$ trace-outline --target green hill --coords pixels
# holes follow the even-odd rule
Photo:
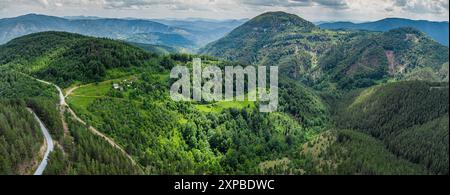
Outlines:
[[[344,129],[354,129],[368,134],[382,140],[390,151],[415,163],[420,164],[436,174],[448,174],[449,147],[448,138],[449,133],[448,118],[449,98],[448,83],[432,83],[417,81],[392,83],[369,88],[345,97],[336,111],[336,117],[337,126]]]
[[[443,81],[440,71],[444,63],[448,62],[448,48],[433,41],[424,34],[414,29],[408,28],[401,28],[392,30],[384,33],[368,34],[350,42],[346,42],[331,48],[319,60],[320,71],[324,76],[322,79],[326,82],[337,83],[339,88],[345,89],[366,87],[373,85],[378,81],[384,78],[414,79],[413,75],[421,74],[425,71],[430,74],[425,77],[415,76],[419,79]]]
[[[306,163],[298,163],[295,167],[299,167],[309,173],[318,174],[346,175],[420,175],[429,174],[429,171],[424,167],[401,158],[388,150],[381,141],[363,133],[350,130],[336,130],[324,133],[308,143],[302,148],[302,159],[305,159]]]
[[[388,79],[410,79],[419,78],[427,80],[433,79],[443,81],[441,68],[448,62],[448,48],[432,40],[424,34],[416,30],[409,28],[396,29],[386,32],[374,32],[350,30],[326,30],[318,28],[311,23],[295,15],[279,12],[269,12],[256,17],[239,27],[223,38],[208,45],[199,51],[202,53],[233,61],[238,61],[245,64],[279,66],[282,75],[301,81],[317,89],[329,88],[334,89],[347,89],[368,87]]]
[[[156,56],[143,50],[131,45],[117,41],[89,37],[63,32],[45,32],[43,33],[36,33],[15,39],[4,45],[0,46],[0,64],[10,66],[43,79],[54,82],[62,86],[67,86],[75,82],[94,82],[99,81],[107,75],[107,71],[116,68],[124,68],[148,66]]]
[[[269,12],[256,17],[237,28],[223,38],[206,46],[200,50],[201,53],[219,57],[226,60],[234,61],[238,61],[245,64],[264,65],[278,65],[284,73],[288,74],[295,78],[315,67],[317,64],[317,57],[321,55],[332,44],[336,44],[342,38],[346,37],[347,32],[333,31],[328,31],[322,30],[316,27],[311,23],[295,15],[282,12]]]

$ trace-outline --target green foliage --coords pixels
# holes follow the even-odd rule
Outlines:
[[[233,31],[223,38],[208,45],[199,52],[215,56],[225,60],[236,61],[246,64],[269,66],[279,66],[281,77],[288,77],[320,90],[346,90],[369,87],[385,81],[389,78],[394,78],[402,80],[411,73],[426,68],[431,68],[431,73],[438,76],[442,65],[448,61],[448,48],[432,40],[424,34],[414,29],[408,28],[394,29],[383,33],[378,32],[343,30],[327,30],[321,29],[295,15],[279,12],[263,14],[249,21]],[[427,80],[434,78],[421,77]]]
[[[107,74],[107,70],[115,68],[145,67],[153,65],[151,59],[158,57],[138,48],[121,42],[106,39],[92,38],[70,33],[60,32],[46,32],[42,33],[37,33],[18,38],[4,45],[0,46],[0,64],[7,64],[15,68],[34,75],[42,79],[54,82],[61,86],[68,86],[76,81],[83,82],[97,82],[102,80]]]
[[[448,114],[426,123],[422,125],[417,125],[413,127],[397,132],[387,139],[388,147],[397,152],[399,156],[403,156],[412,162],[425,165],[431,172],[444,175],[449,175],[449,117]]]
[[[293,116],[302,124],[309,127],[323,127],[327,125],[329,121],[329,115],[328,108],[323,102],[320,97],[313,92],[307,88],[303,86],[292,81],[282,80],[279,84],[280,103],[279,107],[279,111],[287,113]]]
[[[402,79],[411,72],[427,69],[434,74],[438,74],[443,64],[448,62],[448,48],[437,43],[431,40],[419,31],[408,28],[401,28],[382,33],[368,33],[351,41],[332,47],[319,60],[319,66],[323,68],[325,75],[320,82],[335,82],[340,89],[351,89],[368,87],[374,85],[379,81],[387,77],[393,77]],[[425,78],[423,79],[431,81],[434,78]]]
[[[44,173],[47,175],[129,175],[142,174],[142,172],[138,166],[132,164],[131,160],[118,151],[102,138],[93,134],[86,128],[68,117],[66,118],[70,131],[70,136],[65,137],[63,144],[64,151],[58,147],[51,154],[49,158],[49,163]]]
[[[26,104],[22,101],[8,100],[0,100],[0,175],[5,175],[28,174],[30,170],[28,170],[34,161],[40,149],[43,139],[40,128],[33,115],[25,108]]]
[[[57,105],[59,102],[56,95],[56,89],[52,86],[41,83],[21,73],[12,70],[1,68],[2,72],[0,72],[0,97],[17,100],[22,100],[26,102],[26,106],[30,108],[39,116],[56,140],[62,138],[63,130],[62,123]]]
[[[208,45],[199,52],[215,56],[231,61],[238,61],[247,64],[254,64],[275,65],[282,60],[283,55],[295,55],[295,44],[300,42],[306,44],[307,40],[317,40],[321,39],[320,35],[314,35],[316,28],[313,24],[295,15],[279,12],[272,12],[263,14],[251,20],[234,30],[225,37]],[[305,48],[310,45],[304,45]]]
[[[399,158],[386,149],[380,141],[365,134],[349,130],[339,130],[336,134],[334,139],[330,145],[320,152],[318,158],[320,162],[315,162],[319,165],[315,168],[315,172],[322,174],[355,175],[392,175],[427,174],[427,170],[420,166]]]
[[[235,30],[226,37],[206,47],[203,52],[236,62],[220,61],[208,56],[201,56],[206,65],[279,65],[281,72],[279,113],[259,113],[257,103],[214,102],[210,104],[170,101],[168,91],[172,81],[168,75],[168,70],[177,65],[192,66],[193,54],[175,54],[156,56],[133,46],[112,40],[91,38],[73,34],[56,32],[38,33],[16,39],[0,47],[0,64],[8,68],[0,67],[0,96],[20,103],[3,103],[4,114],[13,109],[11,116],[0,118],[13,126],[5,126],[5,139],[0,136],[0,145],[5,146],[0,161],[5,174],[15,174],[18,162],[28,161],[37,146],[30,145],[35,138],[30,135],[32,123],[18,119],[26,106],[32,107],[58,141],[56,150],[52,153],[46,174],[278,174],[448,174],[448,83],[406,82],[379,84],[386,81],[421,78],[448,81],[448,49],[433,42],[416,30],[406,28],[393,30],[385,33],[357,31],[336,31],[322,30],[294,15],[277,12],[261,15]],[[90,83],[75,91],[67,100],[80,117],[113,139],[137,160],[137,165],[102,139],[68,117],[69,131],[64,134],[58,110],[55,89],[9,69],[33,75],[65,87],[77,83]],[[325,129],[333,128],[333,121],[339,129],[351,129],[317,135]],[[122,90],[112,89],[112,83],[118,83]],[[15,145],[23,146],[19,152],[13,150]],[[371,87],[364,90],[348,91],[352,89]]]
[[[47,80],[54,81],[65,86],[75,81],[90,82],[94,82],[101,81],[106,75],[106,70],[121,67],[143,66],[145,62],[143,61],[151,59],[152,55],[135,48],[116,41],[95,39],[92,40],[88,39],[78,41],[64,53],[49,64],[47,69],[36,73],[39,77]]]
[[[46,98],[40,97],[36,97],[38,98],[32,98],[27,100],[27,106],[33,110],[36,114],[41,119],[48,129],[50,134],[51,134],[53,139],[58,140],[62,139],[64,135],[64,131],[60,113],[57,104],[53,101]]]
[[[132,164],[130,160],[112,147],[104,140],[94,135],[85,128],[72,121],[69,124],[70,135],[65,136],[60,113],[57,105],[59,102],[56,95],[56,89],[50,85],[43,84],[23,74],[5,68],[1,68],[0,77],[0,99],[7,98],[0,101],[0,174],[30,174],[32,170],[28,170],[35,160],[42,143],[42,134],[38,125],[33,115],[25,109],[27,107],[31,108],[45,124],[54,139],[58,141],[57,146],[63,146],[64,151],[58,147],[50,155],[50,162],[45,172],[47,174],[138,174],[142,173],[138,167]]]
[[[448,120],[448,101],[449,97],[448,88],[448,83],[431,83],[415,81],[413,82],[402,82],[394,83],[373,87],[351,96],[346,96],[336,112],[338,113],[336,122],[339,127],[346,128],[356,129],[369,134],[384,141],[390,151],[403,157],[413,162],[420,164],[429,169],[433,174],[448,174],[448,144],[448,122],[442,121],[442,117]]]
[[[305,142],[314,131],[304,128],[295,120],[288,115],[279,113],[263,114],[257,110],[247,109],[226,109],[221,112],[202,113],[197,110],[195,106],[188,103],[176,103],[159,99],[164,103],[153,103],[145,100],[142,104],[131,100],[110,98],[95,99],[88,107],[89,113],[84,114],[96,127],[112,137],[122,145],[131,154],[137,158],[139,163],[145,167],[150,174],[248,174],[260,173],[259,164],[264,161],[278,158],[296,153],[296,149],[300,144]]]
[[[46,97],[50,99],[56,100],[57,96],[56,95],[56,88],[46,85],[34,80],[31,78],[21,73],[5,68],[0,67],[0,97],[5,98],[14,98],[14,99],[18,98],[25,99],[23,98],[42,97]]]

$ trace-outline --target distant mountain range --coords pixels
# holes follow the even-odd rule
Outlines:
[[[407,27],[411,27],[421,31],[425,33],[436,41],[446,46],[450,45],[449,44],[449,22],[434,22],[422,20],[413,20],[398,18],[387,18],[382,20],[371,22],[360,23],[344,22],[320,23],[319,27],[326,29],[354,29],[374,31],[381,31],[385,32],[396,28]]]
[[[43,15],[29,14],[13,18],[0,19],[0,44],[5,43],[17,37],[33,33],[47,31],[65,31],[89,36],[109,38],[134,42],[139,43],[164,45],[172,47],[183,48],[193,50],[223,36],[230,31],[243,22],[238,20],[216,21],[186,20],[161,20],[127,19],[118,19],[78,16],[72,16],[63,18]]]

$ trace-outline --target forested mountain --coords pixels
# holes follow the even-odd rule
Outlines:
[[[252,19],[223,38],[205,47],[202,52],[219,58],[186,54],[170,54],[173,48],[137,43],[131,43],[62,32],[43,32],[20,37],[0,46],[0,100],[0,122],[5,114],[8,126],[0,126],[0,144],[9,150],[0,154],[4,174],[17,174],[19,161],[27,162],[38,146],[33,142],[40,137],[34,135],[33,122],[26,116],[20,119],[25,107],[30,107],[41,117],[57,143],[57,149],[51,155],[45,174],[198,174],[415,174],[448,174],[448,106],[448,48],[437,43],[418,30],[407,28],[394,29],[386,32],[375,32],[348,30],[324,30],[297,16],[280,12],[270,12]],[[169,72],[176,64],[192,68],[192,59],[201,57],[204,66],[216,65],[220,67],[242,65],[279,65],[281,71],[279,82],[279,106],[277,112],[264,113],[258,112],[259,102],[220,101],[214,102],[175,102],[170,97],[169,89],[175,79],[170,79]],[[81,119],[112,140],[124,150],[119,150],[67,113],[63,117],[57,108],[56,90],[31,78],[30,76],[52,82],[62,87],[67,94],[68,107]],[[10,152],[15,145],[22,145],[28,148]],[[11,137],[26,141],[12,141]]]
[[[411,28],[401,28],[388,31],[384,33],[363,35],[360,38],[333,46],[319,59],[318,64],[317,75],[322,75],[322,79],[328,80],[324,83],[337,83],[338,87],[344,89],[365,87],[373,85],[378,81],[384,78],[411,79],[437,81],[444,81],[446,77],[441,75],[449,58],[448,48],[437,43],[431,40],[421,32]]]
[[[353,93],[343,98],[344,101],[338,106],[335,114],[338,127],[359,130],[382,140],[390,151],[412,162],[422,165],[435,174],[448,174],[449,131],[448,115],[449,103],[449,89],[448,83],[432,83],[417,81],[392,83],[373,87]]]
[[[247,64],[262,65],[278,65],[283,75],[299,80],[316,88],[325,87],[347,89],[370,86],[386,78],[416,78],[427,79],[426,75],[433,75],[427,78],[442,78],[442,70],[448,62],[448,48],[435,42],[419,31],[409,28],[395,29],[384,33],[363,31],[325,30],[319,28],[295,15],[280,12],[264,13],[242,25],[223,38],[201,49],[201,53],[215,56],[226,60],[237,61]]]
[[[37,159],[43,141],[43,137],[39,128],[39,126],[32,114],[26,110],[25,103],[21,101],[13,101],[0,99],[0,175],[6,175],[29,174],[33,173],[34,164]]]
[[[284,12],[275,12],[271,13],[266,13],[252,19],[234,30],[223,38],[208,45],[199,51],[202,53],[221,57],[226,60],[237,61],[247,64],[255,64],[264,63],[269,65],[277,63],[282,60],[280,55],[287,54],[295,54],[295,44],[300,41],[304,40],[306,42],[308,37],[304,34],[313,35],[312,31],[317,29],[313,24],[295,15],[283,13]],[[283,50],[277,52],[277,48],[273,47],[278,45],[279,47],[284,46]],[[275,57],[275,59],[268,59],[271,57]],[[288,42],[290,41],[297,41],[295,42]]]
[[[436,41],[446,46],[450,45],[449,44],[449,22],[435,22],[420,20],[412,20],[400,18],[387,18],[382,20],[371,22],[359,23],[345,22],[341,22],[323,23],[318,26],[325,29],[354,29],[374,31],[388,31],[393,29],[406,27],[413,28],[417,29],[425,33]]]
[[[66,86],[75,82],[93,82],[102,80],[107,75],[107,71],[116,68],[126,68],[150,66],[152,59],[157,57],[137,47],[121,42],[104,39],[81,36],[81,35],[62,32],[45,32],[43,33],[36,33],[15,39],[4,45],[0,46],[0,63],[20,69],[24,72],[31,74],[43,79],[54,82],[62,86]]]

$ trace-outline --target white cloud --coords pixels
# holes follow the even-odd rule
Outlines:
[[[393,0],[394,7],[395,6],[397,6],[404,10],[413,12],[418,13],[441,13],[448,12],[449,8],[448,9],[449,4],[449,0]]]
[[[253,17],[266,11],[287,11],[315,21],[320,20],[373,20],[388,17],[402,17],[416,19],[441,20],[448,20],[449,10],[448,8],[449,0],[0,0],[0,17],[15,16],[32,12],[61,16],[68,15],[92,15],[108,17],[132,17],[161,18],[184,17],[229,18],[236,18]]]

